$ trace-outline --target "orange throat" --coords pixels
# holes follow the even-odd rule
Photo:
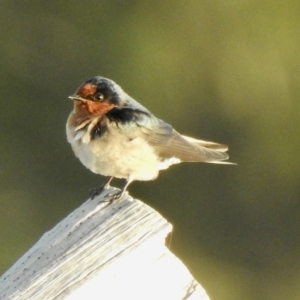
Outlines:
[[[76,128],[78,126],[83,122],[88,119],[91,119],[95,117],[102,119],[100,118],[116,106],[114,104],[110,104],[106,102],[100,102],[102,103],[91,101],[75,101],[74,104],[74,108],[73,112],[70,116],[69,121],[69,125]]]
[[[91,116],[96,117],[101,116],[105,114],[113,108],[115,107],[115,105],[105,101],[99,102],[101,101],[94,101],[88,100],[76,101],[75,99],[74,106],[74,113],[79,115],[82,116]],[[95,94],[96,92],[97,87],[95,85],[88,83],[90,84],[85,84],[79,88],[76,92],[76,95],[80,96],[82,99],[86,99],[90,96]]]
[[[77,113],[95,116],[101,116],[105,114],[115,107],[115,105],[107,102],[98,102],[92,101],[86,100],[88,101],[76,101],[74,105],[75,111]]]

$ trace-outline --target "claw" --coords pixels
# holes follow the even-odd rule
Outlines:
[[[94,188],[89,191],[90,199],[92,200],[96,197],[98,196],[104,191],[110,188],[110,182],[112,181],[113,177],[111,177],[107,180],[106,180],[102,186],[97,188]]]
[[[125,191],[122,190],[114,194],[108,194],[104,197],[106,198],[110,198],[109,201],[111,202],[115,200],[119,199],[124,195]]]
[[[100,187],[101,188],[96,188],[90,189],[89,193],[90,197],[91,201],[92,200],[96,197],[100,195],[104,190],[104,188]]]
[[[125,193],[128,186],[132,181],[130,178],[128,178],[125,185],[122,189],[122,190],[114,194],[108,194],[104,197],[110,199],[103,201],[111,203],[115,200],[117,200],[121,198],[124,194]],[[97,196],[98,196],[105,190],[109,189],[110,187],[110,183],[113,178],[114,177],[110,177],[100,188],[94,188],[90,190],[90,199],[92,200]]]
[[[109,198],[108,202],[111,203],[116,200],[120,199],[125,193],[128,186],[131,182],[132,180],[129,178],[128,178],[124,187],[118,192],[114,194],[109,194],[105,196],[105,198]]]

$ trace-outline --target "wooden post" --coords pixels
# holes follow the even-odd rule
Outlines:
[[[0,279],[0,299],[27,300],[68,299],[68,300],[83,299],[89,300],[96,299],[160,299],[164,300],[181,299],[196,299],[209,300],[205,290],[199,285],[186,268],[168,249],[165,245],[165,238],[172,229],[172,225],[165,220],[160,214],[142,202],[134,199],[127,195],[120,199],[111,203],[105,201],[106,194],[117,192],[113,189],[103,192],[99,197],[87,201],[48,232],[43,235],[37,243],[14,264]]]

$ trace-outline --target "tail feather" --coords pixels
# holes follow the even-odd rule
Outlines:
[[[205,162],[207,163],[222,164],[237,165],[235,163],[229,162],[227,162],[223,161],[229,159],[229,155],[224,152],[228,151],[228,146],[226,145],[208,141],[200,140],[186,136],[182,135],[182,137],[190,143],[197,147],[201,152],[206,152],[207,154],[209,153],[204,161]]]
[[[224,144],[221,144],[213,142],[201,140],[197,139],[182,135],[182,137],[188,141],[189,142],[197,146],[203,147],[215,150],[220,152],[224,152],[228,151],[228,146]]]

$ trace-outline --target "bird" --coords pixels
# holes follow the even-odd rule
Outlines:
[[[109,177],[100,188],[91,189],[90,194],[91,200],[99,195],[105,190],[109,189],[113,178],[125,179],[126,183],[121,190],[114,194],[109,194],[110,200],[116,200],[123,196],[132,181],[146,181],[156,179],[160,171],[167,169],[172,165],[182,162],[199,162],[223,164],[232,164],[224,161],[229,158],[227,145],[197,139],[180,134],[169,124],[158,118],[142,105],[131,97],[117,84],[112,80],[101,76],[97,76],[87,80],[69,97],[74,103],[73,109],[67,119],[66,130],[67,139],[77,157],[83,165],[94,173]]]

